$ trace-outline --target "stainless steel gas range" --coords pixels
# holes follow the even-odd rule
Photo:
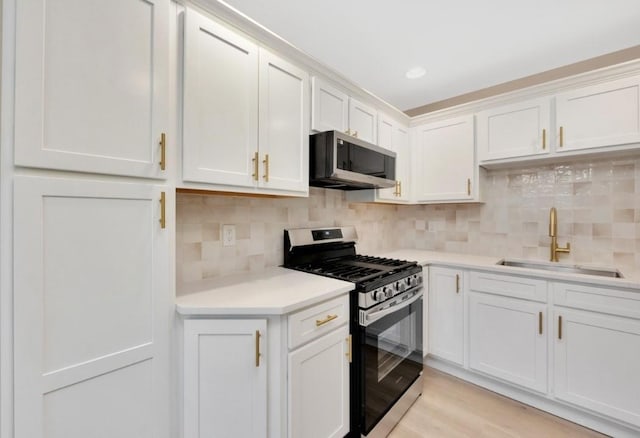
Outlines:
[[[353,361],[351,365],[351,431],[349,436],[374,438],[386,436],[422,392],[423,348],[422,332],[423,318],[423,285],[422,268],[414,262],[385,258],[365,256],[356,254],[357,235],[354,226],[310,229],[290,229],[284,231],[284,267],[352,282],[355,288],[350,297],[350,328],[353,338]]]

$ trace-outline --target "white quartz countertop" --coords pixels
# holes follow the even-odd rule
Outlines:
[[[481,256],[433,251],[409,249],[401,249],[381,253],[376,255],[384,257],[394,258],[415,261],[422,265],[436,265],[453,266],[468,269],[479,269],[493,271],[497,273],[526,275],[553,281],[571,281],[597,285],[633,289],[640,293],[640,270],[620,270],[624,278],[615,278],[590,275],[505,266],[497,265],[503,258],[499,257]],[[527,262],[546,263],[545,261],[535,261],[531,260]],[[586,267],[603,267],[601,266],[582,265]]]
[[[355,287],[352,283],[279,267],[275,267],[256,273],[232,275],[191,283],[178,287],[179,296],[176,301],[177,312],[184,315],[283,315],[310,306],[346,293]]]

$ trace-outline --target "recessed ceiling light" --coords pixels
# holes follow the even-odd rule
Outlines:
[[[425,75],[427,71],[422,67],[418,66],[410,69],[405,74],[408,79],[416,79],[421,77]]]

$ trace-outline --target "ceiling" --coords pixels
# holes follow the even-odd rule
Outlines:
[[[403,111],[440,101],[640,44],[640,0],[546,0],[526,1],[504,0],[397,0],[224,0],[230,5],[345,77]],[[404,76],[408,69],[423,66],[427,73],[421,78],[409,80]]]

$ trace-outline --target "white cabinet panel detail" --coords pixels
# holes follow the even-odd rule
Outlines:
[[[62,0],[52,2],[36,1],[17,1],[16,18],[15,159],[17,165],[100,173],[148,177],[164,177],[159,165],[161,132],[165,132],[168,121],[168,34],[169,0],[116,0],[108,2]]]
[[[51,436],[86,437],[86,431],[108,418],[111,423],[101,430],[113,431],[113,436],[169,437],[168,415],[168,320],[169,298],[168,263],[169,233],[160,226],[160,187],[154,186],[47,178],[16,177],[14,191],[14,268],[15,398],[15,436],[42,438]],[[73,421],[66,417],[52,418],[52,412],[75,412]],[[127,398],[116,403],[105,394],[120,395]],[[80,408],[82,396],[86,398],[85,405]],[[131,410],[140,412],[140,416],[131,415]],[[99,414],[102,419],[91,423]],[[86,402],[96,399],[95,405]]]

